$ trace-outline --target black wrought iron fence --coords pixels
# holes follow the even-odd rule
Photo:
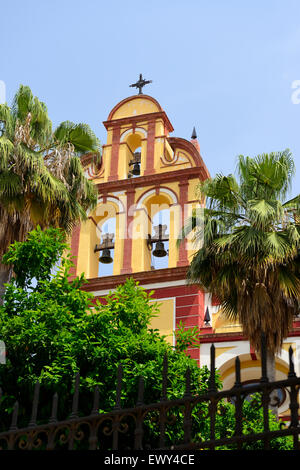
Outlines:
[[[275,438],[290,438],[294,450],[299,450],[299,436],[300,432],[298,411],[299,407],[298,400],[300,380],[295,373],[292,348],[289,349],[289,370],[287,379],[269,383],[267,375],[265,343],[263,339],[261,355],[261,376],[257,383],[244,386],[241,382],[241,370],[239,357],[235,362],[235,386],[228,390],[217,391],[215,373],[215,347],[211,345],[211,357],[209,387],[205,393],[197,394],[191,392],[191,379],[190,370],[186,371],[184,396],[179,399],[167,400],[168,368],[168,358],[165,356],[162,374],[162,388],[160,401],[149,404],[144,403],[144,379],[140,377],[137,392],[137,401],[135,406],[130,408],[122,408],[121,403],[122,381],[122,366],[118,367],[115,408],[107,413],[99,413],[99,388],[95,388],[90,414],[83,417],[79,415],[79,393],[80,375],[76,376],[71,414],[64,420],[57,420],[58,395],[54,394],[52,401],[52,413],[47,423],[38,423],[38,411],[40,387],[38,382],[35,387],[31,414],[27,427],[18,428],[19,403],[15,402],[9,429],[0,433],[0,450],[66,449],[113,450],[138,450],[156,449],[167,450],[242,449],[247,445],[260,442],[263,449],[270,449]],[[277,426],[276,430],[270,429],[270,407],[273,390],[284,389],[289,401],[290,420],[287,425]],[[261,395],[262,422],[262,431],[249,434],[245,429],[245,422],[243,414],[243,406],[247,396],[257,393]],[[234,419],[234,430],[222,432],[218,430],[218,416],[222,411],[222,403],[232,401],[235,410]],[[203,425],[199,431],[199,421]]]

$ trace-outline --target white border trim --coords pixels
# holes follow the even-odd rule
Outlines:
[[[137,133],[141,133],[144,137],[145,138],[147,138],[147,131],[145,129],[138,127],[137,126],[134,130],[134,132],[132,128],[131,128],[127,130],[121,135],[120,142],[124,142],[125,139],[128,135]]]
[[[165,288],[167,287],[182,286],[187,285],[187,281],[185,280],[181,280],[177,281],[174,281],[157,283],[149,284],[138,284],[142,287],[148,290],[149,289]],[[109,293],[114,291],[116,289],[108,289],[110,290],[105,289],[107,290],[91,291],[91,293],[95,296],[103,296],[109,294]]]
[[[175,204],[179,204],[177,196],[174,192],[166,188],[159,188],[159,195],[166,193],[171,199],[172,200],[172,204],[171,205]],[[144,202],[148,197],[154,194],[156,194],[156,189],[152,189],[148,191],[141,197],[141,198],[136,207],[136,209],[141,209]]]
[[[125,210],[124,204],[123,204],[121,200],[114,196],[107,196],[106,201],[106,203],[103,202],[103,196],[101,196],[100,198],[99,196],[97,203],[100,204],[102,203],[104,205],[110,202],[116,204],[118,207],[120,212],[124,212]],[[97,208],[96,209],[97,211]]]

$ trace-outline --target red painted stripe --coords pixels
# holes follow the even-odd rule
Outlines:
[[[188,327],[199,326],[199,316],[193,316],[191,317],[185,317],[184,320],[181,318],[176,319],[176,327],[178,327],[181,320],[183,322],[185,327],[187,328]]]
[[[183,312],[179,312],[179,314],[176,310],[176,319],[181,319],[181,320],[185,318],[195,317],[199,318],[199,322],[200,321],[200,317],[201,317],[198,313],[194,314],[192,313],[190,314],[184,311]]]
[[[110,170],[109,181],[118,180],[118,168],[119,158],[120,136],[120,127],[114,127],[112,136],[112,140],[111,159]]]
[[[199,315],[201,310],[201,305],[197,304],[199,305],[188,306],[177,308],[176,309],[176,315],[184,315],[184,314],[188,316],[191,315]]]
[[[250,353],[252,360],[257,360],[257,358],[256,353],[254,348],[250,345]]]
[[[69,272],[70,276],[69,275],[69,280],[71,280],[76,277],[77,266],[78,256],[79,246],[80,234],[80,230],[81,226],[79,223],[78,225],[74,227],[72,232],[71,247],[71,256],[74,257],[73,260],[74,266],[71,267]]]
[[[184,208],[188,200],[188,191],[189,183],[187,179],[184,179],[179,182],[179,199],[181,207],[181,220],[182,226],[183,226],[185,222],[184,218],[185,216],[184,212]],[[187,247],[187,242],[185,238],[181,244],[180,243],[179,250],[179,254],[177,264],[177,266],[187,266],[189,263],[188,259],[188,255],[186,245]]]
[[[200,319],[200,315],[176,315],[176,320],[180,321],[185,322],[186,319],[189,318],[197,318],[198,325],[200,326],[201,321]]]
[[[148,124],[147,143],[147,144],[146,167],[143,175],[147,175],[155,173],[154,164],[155,141],[155,127],[156,125],[155,120],[151,120]]]
[[[188,306],[191,305],[195,304],[199,304],[199,295],[197,294],[190,294],[192,295],[181,296],[176,298],[176,307]]]
[[[128,233],[124,240],[124,247],[123,266],[121,270],[121,274],[130,273],[132,272],[132,267],[131,263],[132,259],[132,234]],[[126,192],[127,204],[127,230],[132,226],[133,218],[133,216],[129,214],[129,211],[132,206],[134,202],[135,194],[135,190],[130,189]]]
[[[213,334],[213,330],[212,326],[208,326],[202,325],[201,330],[201,335],[212,334]]]
[[[189,349],[187,350],[187,354],[192,358],[198,360],[199,360],[199,350],[198,348],[196,349]]]
[[[186,286],[182,285],[184,286],[164,287],[153,289],[147,289],[147,292],[154,291],[153,297],[164,297],[162,296],[168,297],[172,297],[183,296],[187,294],[200,293],[202,293],[197,286]]]
[[[178,298],[191,296],[195,294],[191,293],[187,293],[189,294],[179,295],[178,294]],[[198,289],[197,292],[197,294],[204,292],[203,291]]]
[[[219,342],[227,342],[242,341],[246,341],[247,339],[242,335],[237,333],[236,335],[230,336],[218,334],[207,335],[207,337],[202,337],[201,340],[201,344],[205,344],[207,343],[209,344]]]

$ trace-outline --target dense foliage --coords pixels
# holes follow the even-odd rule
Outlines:
[[[178,347],[174,349],[157,331],[149,328],[149,321],[157,312],[157,306],[143,288],[130,279],[108,296],[106,305],[92,304],[90,295],[82,289],[85,282],[84,275],[69,282],[68,275],[72,260],[66,255],[54,274],[51,269],[65,251],[66,247],[62,234],[57,228],[43,231],[38,228],[29,234],[26,243],[15,242],[5,255],[4,262],[13,264],[16,275],[7,286],[3,304],[0,308],[0,338],[5,342],[7,350],[7,364],[0,366],[0,385],[5,393],[0,408],[10,414],[16,399],[20,404],[19,426],[27,424],[30,416],[34,384],[38,379],[41,384],[41,390],[38,421],[48,420],[51,413],[51,400],[55,391],[59,396],[58,419],[66,418],[71,411],[74,377],[77,372],[81,374],[79,407],[81,415],[90,414],[92,406],[92,393],[96,384],[100,391],[100,405],[102,411],[109,411],[115,406],[117,369],[119,364],[123,364],[122,406],[133,406],[137,399],[138,376],[142,376],[145,381],[145,403],[159,402],[161,396],[163,360],[167,353],[168,359],[168,376],[167,393],[168,399],[182,398],[185,392],[185,374],[189,367],[191,375],[191,393],[200,394],[207,390],[209,374],[208,368],[198,368],[197,363],[184,353],[182,343],[191,344],[193,338],[178,334]],[[193,434],[198,438],[207,439],[209,435],[209,411],[207,403],[197,405],[193,412]],[[217,416],[217,435],[231,435],[234,431],[234,406],[225,402],[220,404]],[[181,409],[175,409],[171,411],[178,419],[167,426],[167,441],[172,444],[183,439],[183,414]],[[245,404],[245,425],[252,429],[262,427],[261,411]],[[154,418],[146,421],[146,438],[153,444],[158,438],[159,427]],[[277,440],[276,447],[285,448],[287,440]],[[10,421],[9,417],[2,420],[2,429],[9,427]],[[278,428],[278,424],[272,417],[272,425]],[[222,387],[217,376],[217,388]],[[126,446],[126,434],[123,438]]]

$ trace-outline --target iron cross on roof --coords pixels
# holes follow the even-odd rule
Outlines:
[[[143,94],[142,92],[142,88],[147,84],[152,83],[152,80],[145,80],[142,76],[142,74],[139,75],[139,80],[135,83],[128,86],[133,87],[135,87],[139,89],[139,94]]]

